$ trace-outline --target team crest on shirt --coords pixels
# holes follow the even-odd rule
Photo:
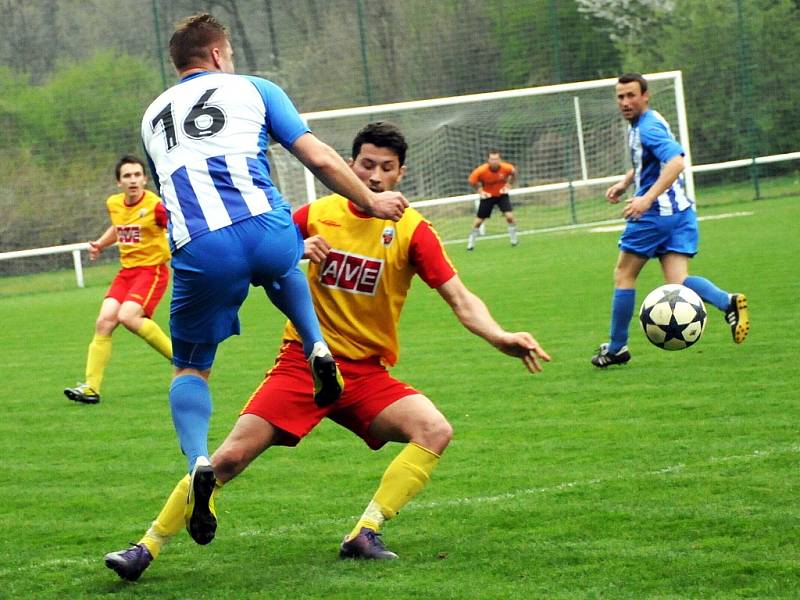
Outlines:
[[[147,213],[147,209],[143,208],[139,210],[139,217],[141,218],[145,217]]]
[[[390,246],[395,236],[395,230],[392,226],[388,226],[383,229],[382,236],[382,243],[384,247]]]
[[[319,269],[319,281],[323,286],[337,289],[357,294],[362,294],[374,296],[378,288],[382,271],[383,260],[344,252],[332,249]]]

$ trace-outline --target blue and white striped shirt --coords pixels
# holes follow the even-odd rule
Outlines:
[[[170,241],[173,251],[201,235],[286,205],[271,178],[267,150],[270,136],[287,149],[309,129],[286,94],[279,86],[262,78],[214,72],[202,72],[187,77],[160,95],[145,112],[142,122],[142,138],[153,176],[169,214]]]
[[[636,122],[630,124],[628,131],[628,143],[634,170],[635,196],[643,196],[657,180],[664,165],[677,156],[684,154],[683,148],[676,140],[666,120],[656,110],[648,109],[639,116]],[[671,186],[656,199],[649,211],[663,216],[671,215],[689,208],[694,208],[694,202],[687,195],[684,176],[682,173]]]

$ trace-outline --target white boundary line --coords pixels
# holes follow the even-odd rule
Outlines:
[[[602,221],[595,221],[591,223],[556,226],[547,228],[521,231],[516,232],[518,236],[522,236],[555,232],[568,231],[588,228],[600,225],[613,224],[619,223],[621,219],[616,218]],[[502,233],[500,234],[495,234],[479,236],[479,240],[501,239],[508,237],[508,233]],[[467,242],[467,238],[451,240],[443,242],[443,245],[462,244]]]
[[[413,503],[404,509],[404,513],[435,510],[445,507],[503,503],[534,495],[568,491],[576,488],[596,486],[615,482],[647,477],[658,477],[689,470],[703,468],[723,463],[745,463],[782,454],[800,454],[800,443],[789,446],[759,450],[746,454],[712,457],[692,464],[680,463],[638,473],[625,473],[613,476],[566,482],[544,487],[519,489],[489,496],[476,496],[437,501]],[[329,525],[340,525],[345,528],[360,516],[353,515],[348,517],[320,519],[268,529],[250,529],[239,532],[237,537],[256,537],[273,538],[296,532],[314,529]],[[0,576],[37,571],[42,569],[83,565],[94,567],[100,560],[100,556],[72,558],[58,558],[7,569],[0,570]]]
[[[755,213],[751,211],[738,211],[740,212],[725,213],[714,215],[700,216],[696,219],[699,221],[706,221],[723,219],[747,216],[751,216]],[[589,231],[592,233],[604,233],[624,230],[626,224],[622,224],[610,225],[606,226],[594,227]]]
[[[527,496],[565,491],[577,488],[594,486],[609,483],[647,477],[656,477],[697,468],[702,468],[722,463],[744,463],[781,454],[800,454],[800,445],[792,445],[787,447],[756,450],[748,454],[717,457],[711,457],[703,461],[691,464],[680,463],[638,473],[630,473],[613,476],[566,482],[544,487],[520,489],[489,496],[477,496],[427,502],[415,502],[404,508],[404,513],[411,512],[434,510],[445,507],[463,506],[500,503],[516,500]],[[286,525],[270,529],[252,529],[239,532],[239,537],[278,537],[294,532],[317,528],[321,526],[340,524],[344,527],[349,523],[358,519],[360,515],[346,517],[321,519],[299,524]]]
[[[550,227],[541,229],[528,230],[517,232],[517,236],[536,235],[545,233],[569,231],[589,228],[591,233],[600,233],[618,231],[622,231],[625,226],[624,220],[620,218],[605,220],[588,223]],[[698,221],[722,219],[743,216],[751,216],[755,213],[751,211],[742,211],[731,213],[725,213],[717,215],[698,216]],[[504,239],[508,237],[508,233],[495,234],[480,236],[477,240],[483,240]],[[443,245],[463,244],[467,242],[467,238],[444,241]]]

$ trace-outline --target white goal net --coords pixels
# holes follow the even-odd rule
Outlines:
[[[353,136],[368,122],[386,120],[398,125],[410,143],[406,161],[408,171],[399,188],[415,207],[433,221],[445,241],[459,240],[469,234],[476,196],[466,180],[472,169],[485,161],[488,148],[500,149],[503,159],[515,164],[518,173],[512,196],[519,231],[526,231],[594,222],[617,218],[621,210],[604,202],[605,189],[631,167],[626,144],[626,123],[620,116],[614,100],[615,78],[592,81],[385,105],[343,109],[303,114],[314,133],[348,159]],[[688,153],[688,141],[680,71],[645,75],[650,85],[651,106],[663,114]],[[273,146],[271,153],[275,176],[287,200],[297,206],[329,192],[282,148]],[[505,232],[505,220],[496,217],[487,221],[487,234]]]

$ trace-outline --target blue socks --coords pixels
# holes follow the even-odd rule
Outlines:
[[[730,302],[729,294],[716,286],[710,281],[702,277],[696,276],[689,276],[683,281],[683,285],[691,289],[701,297],[704,301],[712,304],[722,311],[726,311]]]
[[[306,276],[296,267],[272,286],[265,286],[266,292],[272,303],[291,320],[298,332],[303,342],[303,346],[306,357],[310,356],[315,343],[320,341],[324,342],[318,319],[315,313]]]
[[[610,338],[608,350],[611,354],[615,354],[627,343],[629,326],[633,313],[635,301],[635,289],[615,289],[612,302],[612,313],[610,333]]]
[[[198,456],[208,457],[208,438],[209,424],[212,408],[210,391],[207,382],[201,377],[194,375],[181,375],[173,380],[170,389],[169,397],[173,421],[180,443],[181,449],[188,459],[188,469],[190,473]]]

